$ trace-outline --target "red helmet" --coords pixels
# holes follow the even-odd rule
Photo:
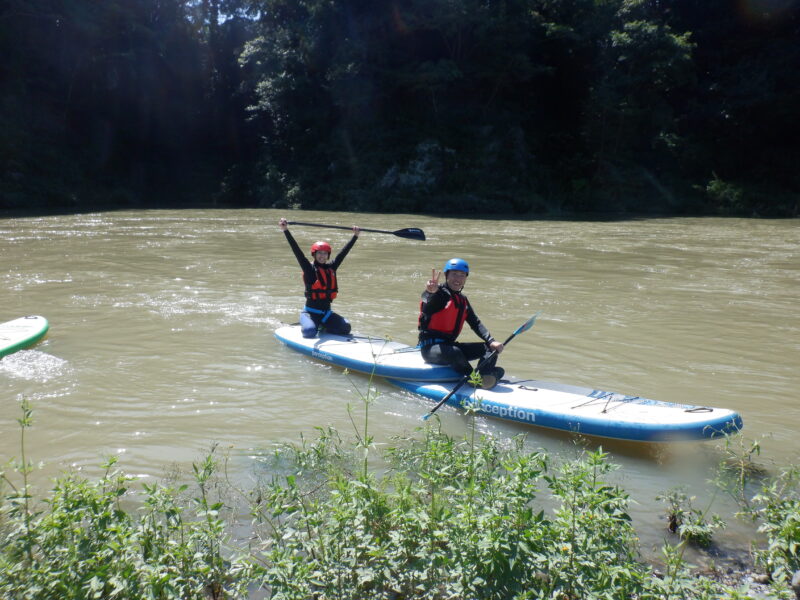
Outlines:
[[[331,250],[331,246],[326,242],[322,241],[318,241],[311,245],[311,255],[313,256],[318,251],[322,251],[327,252],[330,256]]]

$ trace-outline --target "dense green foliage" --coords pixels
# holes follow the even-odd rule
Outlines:
[[[32,424],[30,406],[23,402],[21,459],[10,463],[11,470],[21,477],[15,481],[6,470],[0,471],[0,489],[3,493],[0,509],[0,597],[18,599],[69,599],[216,598],[243,594],[247,586],[249,568],[243,560],[226,560],[224,545],[227,538],[224,521],[220,517],[221,502],[211,500],[215,465],[212,454],[194,469],[198,494],[188,502],[183,496],[186,486],[177,489],[145,484],[141,494],[130,487],[133,478],[116,469],[114,458],[106,462],[104,476],[94,481],[69,473],[58,478],[49,496],[41,501],[33,495],[29,477],[35,466],[26,459],[24,433]],[[139,510],[126,511],[122,503],[134,493],[138,494]]]
[[[800,94],[800,7],[797,2],[661,2],[657,0],[403,0],[388,2],[345,0],[6,0],[0,3],[0,207],[215,203],[390,211],[560,213],[571,211],[693,212],[734,214],[797,215],[800,189],[797,109]]]
[[[375,449],[368,431],[370,398],[366,398],[363,424],[354,444],[344,443],[334,430],[321,430],[316,441],[286,446],[262,458],[263,479],[252,490],[240,491],[220,476],[216,449],[194,467],[194,494],[185,485],[145,484],[139,489],[109,461],[103,476],[94,481],[70,472],[58,478],[46,499],[35,494],[29,478],[35,466],[26,455],[24,435],[33,422],[29,404],[22,402],[20,457],[0,473],[0,596],[19,599],[73,598],[166,599],[244,598],[251,594],[276,599],[378,599],[429,598],[518,599],[637,598],[641,600],[750,598],[746,592],[691,572],[683,557],[686,541],[663,547],[663,573],[656,573],[638,556],[638,539],[628,514],[629,495],[606,480],[614,467],[602,450],[564,461],[526,450],[521,437],[505,442],[476,436],[474,420],[469,437],[458,441],[429,426],[420,437],[398,439],[384,454],[380,471],[369,465]],[[767,545],[755,550],[757,564],[771,573],[775,597],[786,597],[788,579],[798,567],[798,480],[796,468],[764,483],[745,511],[767,535]],[[686,515],[693,512],[677,494],[671,494],[671,513]],[[712,533],[713,523],[692,517],[693,532]],[[248,527],[240,520],[246,509],[253,518]]]
[[[800,571],[800,468],[794,466],[782,470],[779,475],[762,488],[761,492],[753,498],[754,506],[751,510],[755,519],[760,523],[759,530],[767,535],[770,542],[766,547],[757,549],[755,554],[758,565],[766,571],[777,584],[786,586],[791,579],[793,573]]]

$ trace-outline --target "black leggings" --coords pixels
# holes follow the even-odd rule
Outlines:
[[[491,353],[486,344],[478,342],[472,343],[442,343],[426,346],[421,349],[421,354],[426,363],[451,366],[455,370],[465,376],[471,374],[472,370],[469,360],[481,359]],[[497,360],[497,354],[494,354],[480,369],[480,375],[493,374]]]
[[[320,314],[313,314],[303,310],[300,315],[300,322],[302,334],[304,338],[311,338],[316,337],[318,333],[318,329],[332,334],[343,335],[349,335],[351,331],[351,326],[349,322],[338,314],[333,312],[330,313],[325,323],[321,323],[324,315]]]

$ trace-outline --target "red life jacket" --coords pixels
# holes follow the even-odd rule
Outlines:
[[[313,300],[326,300],[331,301],[336,298],[338,290],[337,279],[335,270],[331,267],[314,264],[316,279],[310,286],[306,280],[306,298]]]
[[[420,311],[419,327],[422,332],[428,336],[434,336],[439,335],[445,337],[450,341],[454,341],[460,333],[467,318],[467,310],[469,306],[467,298],[460,294],[451,294],[450,298],[443,309],[433,314],[428,318]]]

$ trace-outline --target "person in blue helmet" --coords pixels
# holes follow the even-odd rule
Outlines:
[[[440,273],[433,269],[431,278],[422,294],[419,319],[419,343],[423,359],[429,364],[448,365],[463,375],[470,375],[473,370],[469,361],[487,357],[494,353],[480,368],[483,389],[491,389],[503,375],[505,370],[496,366],[497,356],[503,349],[503,344],[495,340],[477,316],[467,298],[462,292],[469,273],[468,263],[460,258],[451,258]],[[456,341],[465,323],[484,341],[465,343]],[[444,283],[439,283],[443,272],[445,279]]]
[[[359,226],[353,226],[353,236],[333,260],[329,262],[332,249],[329,243],[322,241],[315,242],[311,247],[312,262],[308,260],[289,231],[287,218],[280,218],[279,224],[303,272],[306,302],[300,314],[300,324],[303,337],[312,339],[322,330],[335,334],[348,335],[351,331],[351,324],[340,315],[332,311],[331,305],[338,293],[337,271],[342,262],[356,242],[360,232]]]

